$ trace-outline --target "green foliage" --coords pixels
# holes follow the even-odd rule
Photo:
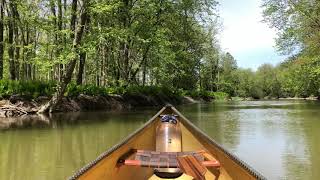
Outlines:
[[[236,89],[235,89],[237,81],[236,82],[236,77],[235,73],[237,69],[237,65],[236,61],[233,56],[229,53],[227,51],[227,53],[222,55],[220,65],[219,63],[220,70],[219,68],[220,75],[218,78],[216,83],[217,91],[220,91],[225,92],[231,95],[231,96],[235,96],[236,92]]]
[[[301,57],[284,63],[278,66],[274,67],[268,64],[261,65],[256,72],[252,72],[250,69],[239,69],[236,71],[237,83],[233,85],[236,86],[236,95],[242,97],[251,97],[256,98],[273,97],[277,98],[284,97],[300,97],[319,96],[320,81],[319,79],[320,77],[318,72],[319,66],[317,60],[312,60],[313,64],[311,67],[310,63],[307,57]]]
[[[186,96],[190,96],[190,97],[198,99],[196,98],[205,98],[209,96],[209,93],[208,92],[204,90],[199,90],[201,91],[197,90],[188,90],[190,91],[186,91],[185,94]]]
[[[170,88],[166,87],[148,86],[130,86],[126,88],[125,88],[122,95],[125,96],[145,96],[159,98],[171,100],[169,99],[179,99],[181,98],[181,94],[175,89]]]
[[[212,98],[213,96],[215,100],[225,100],[231,97],[230,96],[228,93],[224,92],[209,92],[209,94]]]
[[[83,74],[83,85],[69,84],[65,96],[76,96],[80,94],[104,96],[110,94],[117,94],[127,96],[146,96],[168,98],[177,98],[186,95],[196,98],[209,99],[224,99],[230,96],[261,98],[267,97],[320,96],[320,31],[319,17],[320,2],[314,1],[264,0],[262,7],[264,11],[264,19],[272,27],[278,30],[277,48],[280,52],[295,54],[286,62],[278,66],[274,66],[266,64],[259,67],[256,72],[249,69],[238,68],[236,60],[230,53],[222,51],[219,45],[218,36],[220,21],[217,9],[218,2],[214,0],[189,0],[185,1],[155,0],[124,1],[118,0],[91,0],[89,6],[88,14],[90,18],[86,25],[79,50],[85,54],[85,62]],[[73,39],[70,21],[72,16],[71,3],[66,1],[60,4],[56,1],[28,1],[16,0],[4,7],[4,27],[8,27],[10,21],[18,27],[18,36],[14,35],[13,43],[9,45],[8,36],[9,29],[4,30],[4,52],[10,47],[14,48],[14,63],[10,64],[8,53],[4,53],[3,59],[4,77],[8,78],[10,68],[14,70],[18,81],[0,80],[0,95],[4,97],[17,94],[33,97],[44,95],[51,96],[55,89],[56,82],[60,81],[70,59],[78,58],[73,49]],[[78,7],[76,23],[83,8]],[[79,69],[73,72],[81,72]]]
[[[237,69],[236,72],[234,72],[236,84],[234,84],[236,97],[237,96],[242,97],[252,97],[256,99],[259,99],[264,97],[261,86],[262,86],[262,83],[260,82],[256,72],[254,72],[250,69]]]
[[[52,95],[55,91],[56,82],[51,82],[31,81],[20,81],[4,80],[0,80],[0,96],[4,98],[12,95],[17,94],[33,98],[35,98],[39,96],[43,96]]]
[[[235,94],[235,82],[232,81],[232,82],[221,81],[217,83],[218,89],[219,91],[224,92],[231,95],[232,96],[236,95]]]
[[[114,86],[116,87],[107,87],[107,91],[109,94],[118,95],[123,95],[124,94],[126,90],[125,87],[121,86],[120,87]]]
[[[269,64],[264,64],[260,66],[257,71],[257,82],[261,89],[264,96],[280,97],[281,95],[281,83],[279,80],[278,73],[279,73],[278,69]]]
[[[118,87],[100,87],[92,85],[77,85],[73,83],[72,83],[68,85],[68,87],[66,95],[72,97],[81,94],[96,96],[98,95],[105,96],[112,94],[117,95],[121,95],[124,97],[134,97],[141,96],[158,99],[158,98],[163,99],[167,99],[168,101],[171,99],[180,100],[182,96],[179,91],[171,88],[166,87],[148,86],[140,86]]]
[[[319,91],[320,87],[319,79],[320,59],[319,61],[320,53],[320,46],[319,42],[320,36],[320,27],[319,20],[320,16],[319,12],[320,6],[320,1],[308,1],[304,0],[300,1],[274,0],[264,0],[262,7],[264,11],[264,20],[269,23],[270,26],[278,30],[277,47],[280,52],[291,55],[291,57],[285,62],[280,65],[277,77],[280,82],[277,86],[278,92],[276,93],[282,96],[295,96],[299,97],[316,96],[320,95]]]
[[[318,41],[320,37],[319,30],[320,30],[319,25],[320,25],[318,19],[320,18],[319,11],[320,5],[319,1],[308,1],[304,0],[298,1],[276,0],[264,0],[262,7],[263,7],[264,17],[265,21],[269,23],[270,26],[277,29],[279,37],[277,39],[277,45],[280,52],[287,53],[294,53],[306,51],[311,54],[315,54],[319,55],[319,51],[318,51],[320,47]]]
[[[320,62],[317,58],[313,59],[306,57],[300,57],[296,59],[280,66],[281,71],[280,76],[282,83],[281,88],[283,96],[296,97],[320,96],[319,90],[320,88],[320,76],[318,72],[320,68]]]
[[[203,90],[193,90],[191,91],[185,91],[184,94],[185,96],[189,96],[196,99],[200,99],[209,100],[213,99],[218,100],[225,100],[229,98],[230,97],[228,93],[224,92],[215,92]]]
[[[106,89],[106,88],[93,85],[78,85],[74,83],[69,83],[67,87],[66,95],[72,97],[76,96],[80,94],[95,96],[101,95],[102,96],[108,95],[108,89]]]
[[[83,76],[82,82],[86,85],[69,84],[65,94],[70,97],[79,94],[97,95],[135,93],[139,92],[164,94],[175,97],[179,89],[187,90],[198,89],[202,80],[213,92],[219,62],[221,51],[216,37],[219,30],[218,2],[214,0],[190,0],[186,1],[156,0],[123,1],[119,0],[92,0],[88,5],[88,15],[90,19],[86,24],[79,49],[81,54],[85,53],[85,62]],[[12,1],[17,9],[9,8],[10,2],[6,8],[4,27],[8,26],[9,20],[13,20],[19,29],[18,33],[26,36],[14,36],[14,44],[9,44],[5,41],[5,47],[14,47],[14,53],[16,67],[9,65],[9,58],[4,56],[5,70],[4,74],[8,74],[9,67],[14,68],[17,75],[17,80],[39,79],[49,81],[61,81],[63,75],[70,60],[77,58],[78,54],[73,51],[74,33],[71,28],[73,20],[72,3],[67,1],[46,1],[40,0],[36,2],[30,1],[17,0]],[[79,23],[84,1],[79,0],[76,12],[77,16],[75,20]],[[6,16],[18,13],[15,19]],[[205,81],[210,74],[211,80]],[[9,39],[4,32],[4,39]],[[82,72],[77,65],[78,71],[73,72]],[[161,87],[160,90],[154,87]],[[210,67],[214,64],[215,68]]]

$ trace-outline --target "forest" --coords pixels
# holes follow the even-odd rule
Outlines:
[[[239,68],[235,58],[229,53],[221,49],[218,36],[222,30],[223,22],[219,15],[219,3],[214,0],[183,0],[179,1],[165,0],[0,0],[0,96],[5,97],[15,94],[30,94],[34,97],[42,95],[48,95],[53,97],[43,110],[44,112],[51,106],[58,103],[64,95],[86,93],[93,95],[97,93],[123,93],[126,89],[165,88],[181,94],[192,95],[203,92],[209,95],[213,92],[222,92],[232,96],[260,98],[269,97],[320,97],[320,2],[316,1],[272,0],[264,0],[262,5],[264,20],[271,27],[276,29],[278,34],[276,47],[279,53],[285,54],[289,57],[277,65],[263,64],[256,70]]]

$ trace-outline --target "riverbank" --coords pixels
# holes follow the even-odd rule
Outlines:
[[[316,101],[320,100],[320,97],[317,97],[312,96],[303,98],[301,97],[302,98],[299,97],[292,97],[282,98],[278,98],[281,100],[311,100]]]
[[[214,99],[226,99],[228,94],[221,92],[212,92],[201,90],[185,90],[172,88],[164,86],[139,86],[135,85],[127,86],[119,86],[111,87],[107,86],[83,85],[78,85],[74,83],[70,83],[67,87],[65,94],[60,103],[52,112],[72,112],[81,111],[104,110],[117,110],[128,109],[136,107],[153,106],[162,106],[169,103],[175,105],[193,103],[200,101],[210,102]],[[20,116],[24,114],[35,114],[43,104],[49,101],[56,90],[57,82],[23,81],[0,80],[0,117]]]
[[[83,94],[79,94],[81,95],[70,97],[64,97],[59,105],[55,108],[53,112],[74,112],[81,111],[104,110],[118,110],[129,109],[134,107],[149,106],[160,106],[169,103],[177,105],[177,104],[193,102],[190,100],[178,98],[170,98],[162,96],[163,97],[155,97],[143,95],[133,95],[129,96],[115,95],[110,95],[104,96],[100,95],[92,96]],[[14,95],[7,99],[0,100],[0,107],[9,106],[14,107],[18,107],[32,114],[37,112],[41,105],[45,104],[52,97],[44,96],[40,96],[34,99],[29,99],[18,95]]]
[[[162,94],[148,95],[140,93],[135,94],[113,95],[92,95],[80,94],[76,96],[72,96],[64,97],[59,105],[52,112],[74,112],[83,111],[106,110],[124,110],[133,108],[138,107],[150,107],[163,106],[168,103],[174,105],[187,104],[201,102],[210,102],[215,98],[209,97],[204,98],[200,97],[180,96],[173,96]],[[8,98],[0,100],[0,108],[7,107],[9,112],[4,112],[0,110],[0,117],[20,116],[19,109],[27,114],[36,114],[40,107],[44,104],[49,101],[51,97],[47,96],[39,96],[39,97],[30,99],[29,97],[18,95],[13,95]]]
[[[281,98],[273,97],[265,97],[260,99],[256,99],[251,97],[232,97],[228,100],[237,101],[246,101],[263,100],[304,100],[319,101],[320,99],[320,97],[311,96],[309,97],[279,97]]]
[[[55,113],[62,112],[62,113],[71,112],[100,111],[106,110],[111,111],[118,111],[127,110],[138,107],[160,107],[169,103],[174,105],[189,104],[207,101],[212,99],[203,99],[199,98],[195,99],[188,96],[168,96],[163,94],[153,95],[138,94],[114,95],[98,95],[96,96],[80,94],[75,96],[64,97],[61,102],[54,110]],[[51,99],[47,96],[42,96],[32,99],[18,95],[14,95],[7,99],[2,99],[0,102],[0,129],[6,129],[18,127],[25,127],[37,125],[41,126],[50,124],[50,118],[44,114],[37,114],[37,112],[41,106]],[[3,106],[10,111],[3,111]],[[19,110],[26,112],[19,112]]]
[[[166,94],[162,92],[152,93],[141,92],[135,91],[136,92],[124,93],[121,95],[112,94],[108,95],[94,95],[82,94],[69,96],[65,96],[62,100],[59,106],[57,106],[52,112],[74,112],[85,111],[108,110],[120,111],[121,110],[126,110],[138,107],[158,107],[163,106],[169,103],[175,105],[187,104],[203,102],[210,102],[214,100],[248,101],[257,100],[250,97],[245,98],[243,97],[228,97],[227,95],[220,92],[205,92],[197,91],[180,93],[176,93],[171,92]],[[0,100],[0,117],[13,117],[28,114],[36,114],[41,106],[50,100],[51,96],[39,96],[35,98],[30,98],[30,96],[17,95],[13,95],[5,99]],[[265,99],[256,99],[259,100],[320,100],[316,97],[301,98],[297,97],[277,98],[266,97]]]
[[[132,95],[107,95],[103,96],[101,95],[93,96],[82,94],[77,95],[79,96],[64,97],[61,102],[61,103],[54,111],[55,113],[49,116],[45,114],[36,114],[41,105],[49,101],[50,97],[46,96],[42,96],[32,99],[22,96],[14,95],[7,99],[0,99],[0,129],[18,128],[32,126],[46,126],[50,124],[50,117],[62,114],[66,114],[66,112],[76,112],[76,113],[97,111],[124,111],[140,107],[160,107],[168,103],[175,105],[190,104],[223,100],[221,101],[255,101],[255,99],[251,98],[231,97],[233,98],[214,98],[206,96],[179,96],[170,98],[163,95],[153,96],[140,94]],[[28,115],[9,112],[8,114],[4,114],[1,110],[2,107],[13,107],[20,108],[24,111],[28,112]],[[262,99],[263,100],[307,100],[305,101],[313,100],[317,100],[317,98],[312,98],[294,98]]]

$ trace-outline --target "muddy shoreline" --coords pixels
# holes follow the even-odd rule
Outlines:
[[[105,110],[124,110],[133,108],[138,107],[152,107],[163,106],[168,103],[174,105],[194,103],[201,101],[210,101],[213,99],[206,99],[204,100],[200,99],[196,100],[190,97],[173,97],[175,98],[164,96],[147,96],[142,94],[134,95],[120,95],[96,96],[92,96],[81,94],[74,97],[64,97],[61,102],[52,112],[75,112],[82,111]],[[17,112],[1,113],[1,111],[8,109],[8,108],[4,109],[4,107],[9,107],[8,111],[13,111],[13,110],[25,112],[28,114],[36,114],[40,107],[44,104],[49,101],[51,97],[45,96],[39,96],[38,98],[32,99],[27,97],[16,95],[14,95],[9,98],[0,100],[0,113],[0,117],[7,117],[18,116],[22,112]]]
[[[118,95],[98,96],[90,96],[81,94],[75,97],[64,97],[61,102],[59,106],[54,109],[53,114],[37,114],[38,109],[39,111],[40,106],[50,100],[50,97],[41,96],[35,99],[31,99],[21,96],[14,95],[9,98],[0,100],[0,129],[6,129],[24,127],[32,126],[37,125],[46,125],[50,123],[50,116],[63,113],[70,112],[100,111],[105,110],[114,111],[118,111],[127,110],[138,107],[160,107],[165,105],[169,103],[173,105],[187,104],[200,102],[201,101],[206,101],[201,99],[196,100],[190,97],[169,98],[162,96],[149,96],[141,95],[122,96]],[[3,111],[9,108],[7,107],[11,107],[11,111]],[[23,113],[18,111],[20,110],[27,113]]]

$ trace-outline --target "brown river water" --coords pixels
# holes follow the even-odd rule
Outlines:
[[[320,179],[320,102],[314,101],[306,101],[282,100],[280,101],[256,101],[216,102],[178,106],[177,109],[210,136],[269,179]],[[160,109],[158,108],[141,108],[124,112],[91,112],[56,114],[52,115],[50,123],[39,123],[33,122],[24,127],[13,128],[0,131],[0,180],[47,180],[66,179],[78,169],[94,159],[100,154],[115,144],[142,125]]]

